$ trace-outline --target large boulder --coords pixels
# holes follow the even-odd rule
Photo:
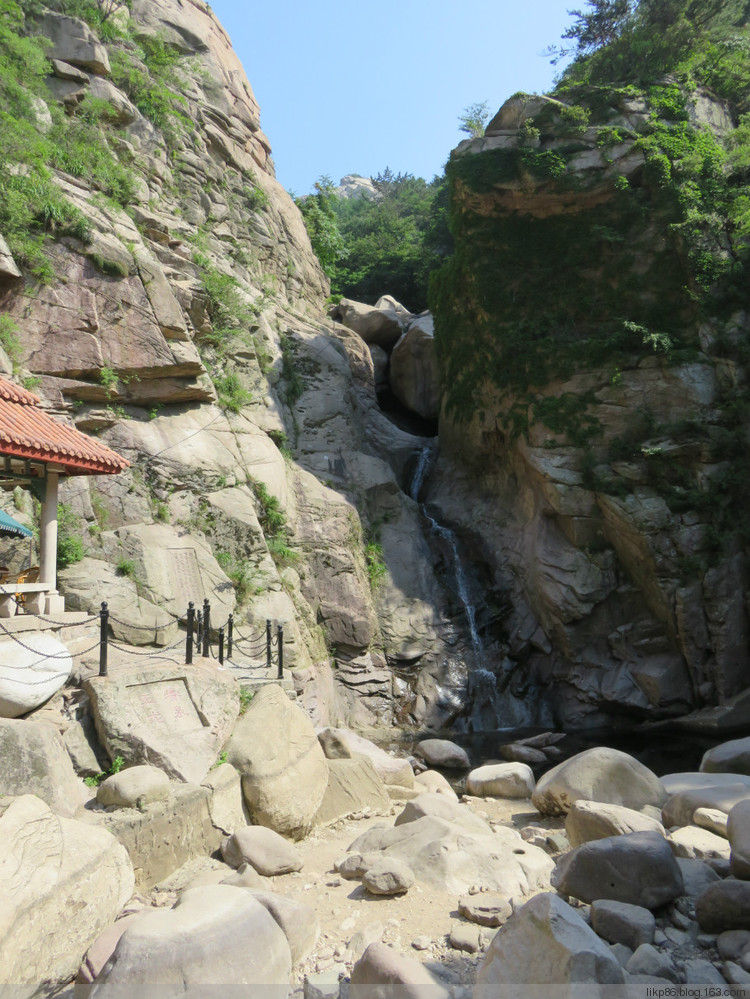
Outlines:
[[[730,930],[750,930],[750,882],[727,879],[710,885],[697,897],[695,905],[696,920],[704,932],[718,934]]]
[[[691,825],[695,812],[700,808],[717,809],[728,814],[736,804],[744,800],[750,800],[750,786],[741,781],[733,782],[727,781],[720,785],[701,788],[687,789],[674,794],[667,800],[662,809],[662,822],[668,828]],[[731,775],[720,774],[711,776],[727,777]]]
[[[13,796],[31,794],[41,799],[57,814],[71,816],[84,804],[84,787],[77,777],[59,732],[49,724],[27,720],[0,719],[0,796],[5,795]]]
[[[380,308],[344,298],[330,310],[331,317],[355,332],[369,345],[376,345],[387,348],[395,344],[402,334],[402,321],[397,311],[386,303]]]
[[[108,777],[97,788],[97,800],[101,805],[129,808],[141,807],[151,802],[165,800],[170,796],[170,779],[159,769],[146,765],[142,765],[129,768]]]
[[[414,749],[414,755],[425,762],[430,766],[435,766],[447,769],[469,769],[471,764],[468,755],[464,749],[450,740],[431,738],[420,741]]]
[[[700,771],[711,773],[721,772],[746,775],[750,775],[750,736],[723,743],[709,750],[704,754],[700,766]]]
[[[665,835],[665,829],[658,820],[633,809],[618,805],[607,804],[580,799],[572,804],[565,821],[565,830],[572,847],[576,847],[585,842],[635,832],[652,831]]]
[[[671,901],[682,893],[684,885],[681,872],[668,843],[661,834],[653,832],[638,832],[585,843],[562,857],[552,875],[552,885],[561,892],[589,903],[599,899],[608,899],[652,909]]]
[[[110,74],[110,67],[106,47],[102,44],[85,22],[77,18],[64,16],[47,10],[38,19],[38,33],[51,41],[52,45],[46,54],[49,59],[54,58],[85,69],[95,74],[103,76]]]
[[[467,793],[481,797],[517,798],[522,799],[530,798],[534,790],[535,784],[534,775],[528,764],[517,762],[486,765],[472,770],[467,777],[466,784]]]
[[[554,894],[541,894],[532,899],[515,912],[499,930],[492,941],[477,975],[476,985],[499,987],[509,985],[622,984],[624,980],[622,968],[611,950],[594,932],[574,909]]]
[[[524,842],[515,830],[499,826],[494,832],[486,824],[484,829],[427,813],[422,817],[390,827],[384,825],[371,828],[350,845],[349,852],[362,855],[366,859],[365,870],[378,852],[404,861],[414,873],[418,881],[443,891],[461,895],[480,883],[486,890],[502,893],[509,898],[520,898],[547,887],[553,863],[543,850]],[[451,805],[447,797],[435,795],[423,795],[408,804],[413,805],[429,797]]]
[[[600,899],[591,904],[591,926],[599,936],[611,943],[619,943],[634,951],[643,944],[652,944],[655,932],[655,917],[649,910],[643,907],[610,900]]]
[[[50,635],[43,633],[23,633],[23,644],[10,640],[0,642],[0,717],[16,718],[40,706],[62,687],[70,674],[73,661],[67,646]]]
[[[327,759],[351,757],[357,754],[369,758],[376,772],[387,788],[394,788],[393,796],[398,798],[398,788],[412,790],[414,786],[414,775],[408,760],[390,754],[369,740],[347,729],[330,727],[321,730],[317,735]]]
[[[227,748],[228,761],[241,773],[244,796],[254,822],[294,838],[300,838],[310,831],[324,797],[329,777],[329,767],[311,721],[302,709],[290,700],[280,686],[271,683],[260,689],[235,727]]]
[[[623,752],[605,747],[597,747],[582,752],[551,769],[540,778],[532,797],[535,807],[544,814],[566,814],[574,802],[581,799],[621,805],[638,810],[647,805],[660,807],[666,798],[666,792],[658,777],[635,759]]]
[[[91,996],[107,996],[108,990],[98,988],[105,985],[138,986],[146,985],[177,986],[183,989],[198,985],[277,985],[289,982],[291,970],[290,947],[284,932],[264,905],[245,889],[222,885],[191,888],[182,894],[173,908],[151,911],[127,927],[119,940],[111,957],[97,978]]]
[[[428,792],[444,795],[453,801],[458,801],[458,796],[446,778],[439,771],[427,770],[414,776],[415,785],[419,791],[422,787]]]
[[[352,994],[359,999],[385,999],[389,996],[407,999],[448,999],[449,991],[441,985],[424,966],[413,958],[405,956],[382,943],[376,942],[370,944],[353,967],[351,975]]]
[[[261,826],[247,826],[238,830],[224,840],[221,847],[223,859],[233,867],[239,867],[248,862],[261,876],[270,877],[300,870],[303,863],[302,858],[292,844],[271,829]]]
[[[293,966],[305,959],[313,949],[320,934],[320,924],[314,909],[308,904],[292,899],[271,891],[253,890],[252,894],[267,910],[283,931],[289,944]]]
[[[325,825],[347,816],[364,811],[370,814],[389,814],[391,806],[391,799],[384,784],[378,775],[369,758],[359,755],[350,759],[328,759],[329,778],[324,797],[315,817],[316,824]]]
[[[730,812],[727,824],[727,833],[731,848],[731,871],[735,877],[745,880],[750,880],[750,799],[736,804]]]
[[[440,407],[440,384],[435,354],[433,321],[430,314],[416,317],[399,339],[391,353],[390,374],[390,385],[394,395],[406,408],[428,419],[437,419]]]
[[[203,780],[229,736],[239,712],[239,694],[236,682],[227,671],[221,671],[212,663],[202,664],[197,662],[189,666],[151,666],[146,670],[113,670],[108,677],[91,677],[84,685],[89,696],[98,736],[112,760],[121,755],[127,764],[149,764],[157,767],[176,780],[198,784]]]
[[[134,883],[133,869],[125,849],[108,831],[92,825],[55,815],[45,803],[32,795],[23,795],[0,804],[0,841],[3,845],[0,866],[0,965],[3,981],[21,985],[36,985],[43,981],[67,981],[75,974],[85,952],[102,931],[112,922],[133,891]]]

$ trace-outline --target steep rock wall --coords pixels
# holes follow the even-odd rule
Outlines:
[[[747,520],[744,510],[747,479],[746,243],[732,219],[742,181],[724,152],[734,124],[726,108],[706,94],[686,95],[668,81],[646,93],[604,88],[580,89],[556,99],[516,97],[504,105],[482,138],[461,143],[449,162],[456,255],[439,276],[436,298],[436,336],[445,393],[440,435],[443,456],[433,475],[429,499],[454,526],[478,538],[492,565],[496,585],[507,592],[514,608],[507,621],[509,653],[564,724],[595,724],[613,716],[664,717],[724,701],[748,686]]]

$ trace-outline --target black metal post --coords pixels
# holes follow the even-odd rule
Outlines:
[[[202,612],[199,608],[196,612],[197,631],[196,636],[196,646],[199,654],[201,654],[202,644],[202,637],[203,627]]]
[[[227,659],[231,661],[233,649],[233,615],[231,612],[228,618],[227,641]]]
[[[277,633],[278,651],[278,679],[283,679],[283,625],[278,625]]]
[[[187,632],[186,645],[185,664],[192,664],[193,660],[193,634],[195,619],[195,613],[194,602],[190,601],[188,606],[187,615]]]
[[[223,665],[224,659],[224,626],[219,628],[218,637],[219,644],[218,649],[218,655],[219,663]]]
[[[108,604],[106,601],[101,603],[100,618],[100,645],[99,668],[99,676],[104,677],[108,676],[108,621],[109,617]]]
[[[203,623],[203,657],[209,657],[210,628],[210,607],[209,598],[204,598]]]
[[[267,668],[270,670],[272,666],[272,641],[271,620],[267,618],[266,625],[266,652]]]

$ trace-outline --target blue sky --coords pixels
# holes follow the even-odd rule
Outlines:
[[[270,139],[279,182],[299,195],[309,192],[319,175],[330,175],[336,183],[346,173],[374,175],[386,168],[430,179],[441,171],[451,149],[465,136],[459,131],[458,117],[468,105],[487,100],[492,114],[515,91],[539,92],[549,88],[557,71],[541,53],[557,41],[572,19],[566,11],[572,0],[381,0],[377,3],[318,0],[314,3],[286,0],[248,5],[247,0],[211,0],[213,9],[227,31],[244,66],[261,108],[261,126]]]

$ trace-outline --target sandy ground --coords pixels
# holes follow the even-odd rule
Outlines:
[[[296,845],[305,862],[300,872],[269,879],[269,889],[308,904],[315,910],[322,929],[317,944],[306,960],[294,968],[293,984],[301,986],[306,976],[323,972],[348,978],[354,963],[369,943],[379,940],[420,961],[445,983],[467,985],[472,983],[486,947],[497,929],[484,928],[480,950],[473,954],[460,951],[450,945],[449,938],[452,928],[462,923],[471,927],[458,913],[458,896],[417,883],[401,896],[379,897],[371,895],[358,882],[342,879],[334,869],[335,862],[346,855],[348,847],[357,837],[377,823],[391,824],[403,808],[403,803],[394,803],[391,815],[338,821],[333,826],[317,830]],[[560,820],[544,820],[527,800],[465,798],[468,807],[489,821],[519,829],[534,822],[544,829],[561,829]],[[148,894],[139,897],[136,904],[173,905],[178,893],[208,870],[224,868],[229,874],[232,870],[216,860],[209,858],[186,866]]]

